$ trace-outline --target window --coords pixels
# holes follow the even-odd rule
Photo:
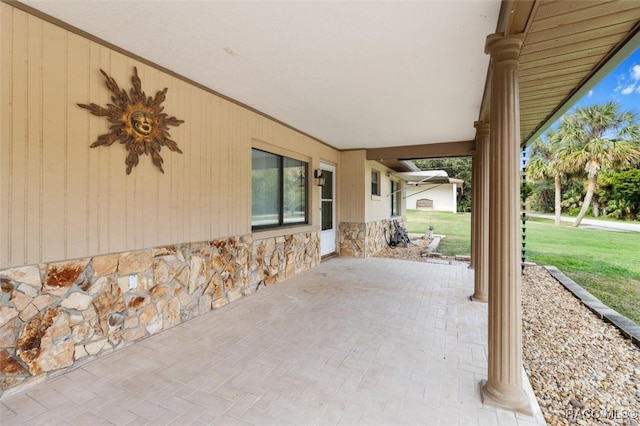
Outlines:
[[[372,170],[371,175],[371,194],[373,195],[380,196],[380,172],[375,170]]]
[[[294,159],[270,153],[256,149],[252,149],[252,229],[269,228],[282,226],[308,223],[307,201],[308,173],[308,163]]]
[[[391,180],[391,192],[390,196],[391,202],[391,216],[399,216],[401,211],[401,205],[402,199],[401,186],[399,182]]]

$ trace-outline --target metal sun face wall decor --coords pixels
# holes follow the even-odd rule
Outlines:
[[[168,88],[156,93],[155,98],[147,97],[141,88],[141,81],[134,66],[134,74],[132,78],[133,86],[128,95],[125,89],[120,89],[114,79],[100,69],[106,80],[106,86],[114,94],[111,98],[113,104],[108,104],[106,108],[100,106],[93,103],[89,105],[83,104],[77,104],[81,107],[87,109],[96,116],[105,116],[111,124],[110,133],[99,136],[97,141],[93,142],[89,147],[93,148],[102,145],[109,146],[118,141],[123,144],[128,152],[125,162],[127,175],[131,173],[132,168],[138,164],[140,155],[145,154],[151,156],[154,165],[164,174],[162,165],[163,160],[160,154],[161,147],[165,146],[175,152],[182,153],[176,142],[170,139],[169,126],[178,126],[185,122],[162,112],[165,108],[161,105],[165,99]]]

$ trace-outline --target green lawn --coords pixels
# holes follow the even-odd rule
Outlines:
[[[568,222],[557,228],[551,220],[537,219],[528,219],[526,229],[526,254],[527,260],[543,265],[551,265],[555,266],[607,305],[636,322],[640,324],[640,244],[640,234],[605,231],[571,227]],[[410,233],[425,233],[430,225],[434,226],[434,233],[447,235],[440,243],[437,251],[445,255],[466,254],[470,253],[470,215],[411,210],[407,212],[408,219],[407,228]]]
[[[461,213],[439,212],[415,210],[407,210],[407,231],[411,233],[424,234],[428,232],[430,225],[434,227],[433,233],[436,235],[444,235],[447,237],[440,241],[437,252],[447,256],[454,256],[460,254],[470,254],[470,213]]]

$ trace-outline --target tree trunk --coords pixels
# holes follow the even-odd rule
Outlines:
[[[554,176],[555,194],[555,207],[554,205],[555,213],[555,225],[560,227],[561,219],[561,176],[559,175]]]
[[[596,187],[597,175],[595,176],[589,176],[588,181],[588,185],[586,193],[581,210],[578,216],[573,224],[574,227],[578,227],[586,214],[591,202]]]

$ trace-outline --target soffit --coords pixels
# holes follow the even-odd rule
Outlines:
[[[636,0],[614,1],[552,1],[536,1],[525,31],[525,37],[520,56],[519,78],[520,84],[520,130],[523,143],[529,142],[569,108],[579,95],[584,94],[598,82],[593,78],[601,70],[612,69],[615,64],[609,61],[622,46],[636,33],[640,19],[640,2]]]

